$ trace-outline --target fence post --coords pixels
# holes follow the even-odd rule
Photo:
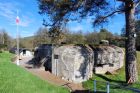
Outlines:
[[[94,93],[96,93],[96,80],[94,80]]]
[[[107,93],[110,93],[110,86],[108,81],[107,84]]]

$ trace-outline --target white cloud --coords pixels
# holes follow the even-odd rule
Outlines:
[[[78,25],[74,27],[71,27],[70,30],[76,32],[77,32],[81,30],[83,30],[83,29],[82,25]]]
[[[6,2],[2,2],[4,3],[0,2],[0,16],[1,16],[7,20],[11,25],[16,25],[15,22],[17,14],[18,13],[16,13],[18,8],[20,8],[19,6],[23,6],[21,4],[13,2],[10,3]],[[30,15],[25,15],[27,16],[23,15],[19,15],[20,19],[20,23],[19,24],[20,26],[25,27],[29,26],[29,25],[32,21],[28,16]],[[20,13],[20,9],[18,10]]]
[[[0,16],[2,16],[6,18],[11,21],[14,17],[15,11],[13,9],[16,7],[10,3],[0,3]]]
[[[87,25],[88,24],[90,24],[94,22],[94,19],[90,17],[86,18]]]
[[[33,32],[27,31],[23,30],[25,31],[20,31],[21,34],[31,34]]]
[[[20,31],[20,37],[24,37],[33,36],[35,34],[29,31]]]
[[[87,18],[86,22],[88,23],[92,23],[92,19],[91,18]]]

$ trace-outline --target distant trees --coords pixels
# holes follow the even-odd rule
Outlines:
[[[123,44],[121,39],[120,41],[121,37],[121,36],[117,34],[114,34],[109,31],[106,29],[100,29],[100,31],[98,32],[94,32],[88,33],[85,35],[86,39],[86,43],[89,44],[99,44],[101,40],[108,40],[110,44],[116,45],[122,47],[124,47],[124,44]]]
[[[35,47],[33,45],[34,37],[34,36],[30,36],[32,37],[28,37],[20,38],[20,40],[19,44],[20,48],[27,48],[31,50]],[[15,43],[15,45],[16,45],[16,44]]]
[[[1,48],[5,49],[8,49],[11,45],[11,38],[8,34],[4,29],[1,29],[0,32],[0,48],[3,49]]]
[[[49,33],[47,29],[48,28],[39,28],[37,32],[35,33],[33,41],[33,46],[38,46],[40,44],[44,44],[52,42],[51,41],[48,34]]]
[[[86,39],[86,42],[90,44],[99,44],[101,40],[106,40],[110,41],[110,38],[113,38],[113,34],[107,30],[105,29],[100,29],[100,31],[98,32],[94,32],[88,33],[85,35]]]
[[[95,44],[93,45],[99,44],[101,40],[107,40],[111,43],[110,44],[118,45],[116,46],[122,46],[122,44],[120,40],[119,41],[120,36],[116,34],[112,34],[111,32],[104,28],[105,29],[100,29],[100,31],[98,32],[95,31],[93,32],[82,33],[82,31],[72,32],[68,31],[70,30],[66,28],[60,29],[52,29],[50,32],[50,29],[44,28],[39,28],[39,29],[35,34],[33,41],[34,47],[39,45],[42,44],[52,44],[50,43],[58,44],[62,43],[71,44]]]
[[[85,44],[86,42],[86,38],[82,32],[83,31],[80,31],[76,32],[67,32],[66,35],[65,43],[72,44]]]
[[[64,41],[65,39],[65,32],[63,31],[60,30],[62,29],[56,28],[49,29],[45,28],[39,28],[39,30],[35,33],[33,42],[34,46],[37,46],[41,44],[47,44],[54,43],[58,44]]]
[[[51,43],[60,44],[65,41],[66,37],[65,29],[63,29],[58,27],[54,27],[50,29],[49,30],[49,34],[48,34],[51,40]]]
[[[87,34],[86,32],[85,39],[86,37],[86,42],[90,44],[99,44],[100,41],[99,38],[98,32],[88,32]]]

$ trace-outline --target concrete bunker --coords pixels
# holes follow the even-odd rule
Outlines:
[[[124,50],[116,46],[107,46],[109,45],[103,46],[99,46],[97,47],[85,45],[53,45],[52,47],[52,44],[43,44],[38,47],[35,52],[35,59],[34,63],[35,65],[39,64],[40,67],[42,63],[44,65],[46,70],[48,70],[55,75],[62,78],[62,79],[67,80],[73,82],[79,83],[87,80],[92,77],[93,72],[94,73],[99,74],[104,74],[109,71],[110,72],[116,71],[116,70],[121,68],[123,66],[124,56]]]
[[[91,48],[87,46],[79,45],[81,46],[77,45],[66,45],[64,46],[59,46],[54,48],[53,51],[54,55],[52,59],[52,73],[56,75],[57,76],[61,77],[63,79],[74,82],[80,82],[85,81],[92,77],[93,70],[92,72],[93,66],[93,52]]]
[[[122,66],[123,68],[124,57],[124,53],[123,49],[120,48],[116,46],[101,46],[97,47],[93,49],[94,53],[94,72],[97,74],[105,74],[107,72],[112,72],[116,70],[121,68]]]
[[[20,51],[20,57],[21,59],[27,57],[32,57],[33,55],[31,51],[27,49],[23,49],[21,50]]]
[[[33,61],[33,65],[36,67],[40,67],[44,65],[45,69],[46,70],[47,70],[51,72],[52,66],[52,44],[43,44],[41,45],[40,45],[37,47],[35,49]]]
[[[28,49],[24,48],[20,48],[19,51],[20,59],[28,57],[33,57],[32,51],[31,51]],[[17,54],[17,48],[14,47],[10,49],[9,52],[15,54]]]

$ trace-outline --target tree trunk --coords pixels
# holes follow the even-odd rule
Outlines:
[[[136,57],[136,49],[135,42],[136,44],[135,38],[136,40],[135,33],[135,19],[134,15],[135,11],[135,6],[133,2],[133,1],[130,0],[129,2],[129,0],[125,2],[125,10],[126,8],[125,12],[126,26],[126,38],[127,36],[125,48],[126,48],[126,57],[125,66],[126,82],[129,84],[134,83],[138,80],[137,69],[136,60],[137,62]]]

